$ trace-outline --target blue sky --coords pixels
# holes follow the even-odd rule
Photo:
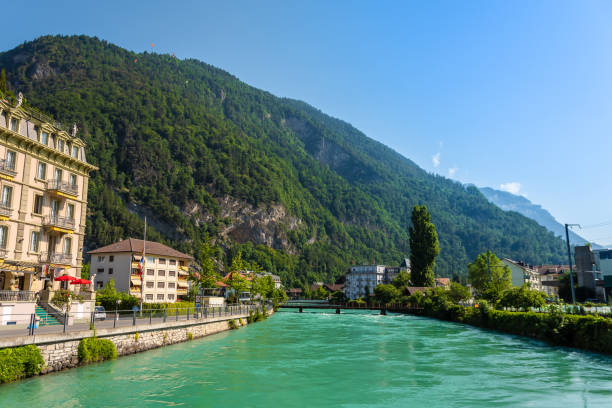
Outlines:
[[[127,2],[45,1],[10,2],[5,5],[0,50],[5,50],[44,34],[90,34],[132,50],[174,53],[180,58],[197,58],[231,72],[245,82],[278,95],[302,99],[329,114],[349,122],[369,136],[392,147],[427,170],[467,183],[505,189],[525,196],[549,210],[560,222],[579,223],[585,226],[612,221],[612,188],[608,190],[612,145],[612,3],[601,1],[316,1],[298,2],[264,1]],[[576,231],[599,243],[612,243],[612,222],[604,226]]]

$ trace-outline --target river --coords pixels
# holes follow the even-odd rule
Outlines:
[[[350,312],[340,315],[329,312],[297,313],[293,311],[281,311],[265,321],[242,329],[97,364],[0,386],[0,407],[111,407],[134,406],[153,407],[174,406],[197,407],[566,407],[612,407],[612,358],[575,350],[552,347],[536,341],[482,330],[462,325],[411,316],[395,315],[381,316],[368,312]]]

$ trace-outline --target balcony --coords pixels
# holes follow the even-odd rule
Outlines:
[[[12,210],[9,205],[0,202],[0,221],[8,221],[12,213]]]
[[[176,292],[177,295],[187,295],[188,293],[187,289],[177,289]]]
[[[16,166],[14,161],[7,161],[4,159],[0,159],[0,178],[6,179],[7,180],[11,180],[15,177],[17,173],[15,170]]]
[[[52,216],[46,216],[43,220],[43,224],[45,228],[52,232],[65,233],[74,233],[75,227],[75,221],[73,218],[69,218],[56,216],[50,215]]]
[[[42,253],[40,256],[40,262],[45,263],[64,266],[72,266],[72,255],[68,254],[58,253]]]
[[[47,190],[51,193],[55,195],[67,198],[71,198],[73,199],[77,197],[78,193],[78,187],[76,184],[72,184],[58,179],[55,179],[47,181]]]
[[[0,248],[0,260],[4,260],[6,258],[7,254],[7,250],[4,248]],[[0,263],[1,265],[1,261]]]
[[[36,301],[36,292],[32,291],[20,291],[0,290],[0,301],[9,301],[9,302],[13,301],[34,302]]]

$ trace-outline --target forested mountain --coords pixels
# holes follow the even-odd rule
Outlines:
[[[498,190],[487,187],[478,188],[488,200],[505,211],[515,211],[525,216],[534,220],[558,236],[565,240],[565,229],[564,225],[560,223],[545,209],[538,205],[533,203],[525,197],[515,195],[508,192]],[[569,231],[570,241],[572,245],[584,245],[590,242],[571,230]],[[595,243],[591,243],[594,248],[604,248]]]
[[[144,214],[152,223],[150,238],[161,240],[197,256],[205,242],[216,247],[219,261],[226,264],[240,246],[246,259],[258,261],[266,270],[278,273],[290,285],[337,278],[354,262],[398,264],[408,253],[408,228],[412,206],[426,203],[439,232],[441,252],[435,272],[440,275],[465,274],[467,262],[489,247],[500,255],[535,263],[562,261],[564,242],[535,222],[516,213],[505,212],[492,204],[474,187],[468,187],[420,169],[414,163],[342,121],[330,117],[304,103],[278,97],[246,85],[228,73],[196,60],[180,60],[168,55],[131,52],[95,38],[82,36],[60,37],[47,36],[0,54],[0,66],[6,69],[10,90],[23,92],[28,103],[67,123],[79,123],[80,135],[88,144],[88,160],[101,169],[91,175],[86,250],[130,236],[141,236]]]

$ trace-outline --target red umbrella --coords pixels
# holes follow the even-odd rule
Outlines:
[[[91,284],[92,282],[90,280],[82,279],[75,279],[71,281],[70,284]]]
[[[53,280],[58,281],[73,281],[78,279],[72,276],[67,275],[63,275],[58,277],[57,277]]]

